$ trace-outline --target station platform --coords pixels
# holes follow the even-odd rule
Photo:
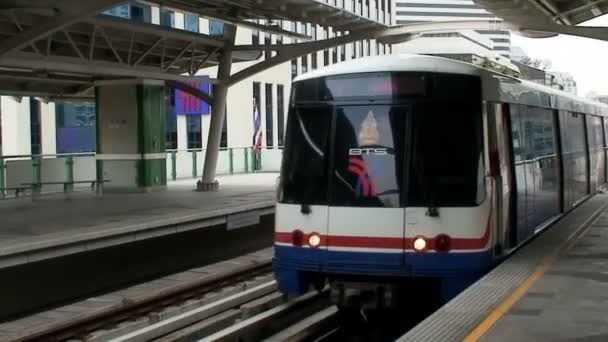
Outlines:
[[[401,337],[399,341],[598,341],[608,341],[608,209],[608,195],[597,195],[582,204],[462,293]]]
[[[90,193],[76,193],[67,197],[63,195],[45,195],[35,199],[25,198],[0,201],[0,269],[33,262],[147,239],[231,222],[234,227],[253,222],[261,216],[274,213],[275,193],[277,173],[259,173],[218,177],[221,189],[216,192],[196,192],[196,178],[169,182],[168,191],[131,194],[111,194],[97,195]]]

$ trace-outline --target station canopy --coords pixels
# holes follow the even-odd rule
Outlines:
[[[576,25],[605,14],[608,13],[608,0],[509,0],[495,1],[497,0],[474,0],[475,3],[496,15],[506,21],[523,25],[531,23],[558,24],[568,26]]]
[[[133,78],[145,78],[184,82],[190,81],[199,69],[218,65],[221,53],[226,44],[223,38],[100,14],[103,10],[126,3],[119,0],[65,0],[52,2],[44,0],[3,0],[0,4],[0,95],[32,95],[50,98],[61,97],[87,97],[92,95],[94,81]],[[296,21],[334,27],[336,31],[353,31],[386,27],[384,24],[322,2],[313,0],[163,0],[161,7],[198,15],[229,24],[306,40],[312,37],[284,30],[278,24],[280,20]],[[232,62],[254,61],[260,57],[260,50],[235,50],[232,54]]]

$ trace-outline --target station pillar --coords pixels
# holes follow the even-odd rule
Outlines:
[[[197,191],[214,191],[218,190],[219,185],[215,178],[223,124],[225,118],[226,100],[228,89],[228,81],[231,75],[232,57],[232,48],[234,44],[236,33],[236,26],[224,24],[224,38],[226,45],[224,49],[221,53],[220,63],[218,69],[217,78],[220,82],[216,87],[213,98],[210,125],[202,179],[197,182]]]
[[[164,82],[149,80],[129,80],[127,81],[104,81],[96,84],[97,128],[97,181],[104,181],[103,190],[113,192],[142,192],[166,189],[165,114]]]

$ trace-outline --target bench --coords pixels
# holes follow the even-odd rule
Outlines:
[[[55,181],[35,183],[20,183],[26,187],[33,189],[37,187],[41,187],[43,185],[63,185],[64,192],[72,192],[75,184],[91,184],[91,190],[99,192],[101,191],[101,187],[104,183],[111,182],[108,180],[81,180],[77,181],[73,181],[69,182],[65,181]]]
[[[31,190],[34,188],[31,186],[21,186],[19,187],[12,187],[0,188],[0,192],[4,193],[8,191],[14,191],[15,193],[15,197],[20,197],[18,196],[22,193],[25,193],[26,190]]]

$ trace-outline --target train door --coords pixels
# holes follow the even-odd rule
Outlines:
[[[564,177],[564,210],[569,210],[585,198],[588,194],[588,158],[586,142],[584,115],[564,111],[560,111],[560,124],[562,148],[563,171]]]
[[[589,181],[590,187],[590,193],[595,193],[600,186],[605,183],[605,163],[603,147],[602,118],[600,117],[588,115],[586,118],[587,130],[587,139],[589,155],[589,163],[590,177]]]
[[[513,176],[511,168],[511,146],[509,112],[509,104],[492,103],[487,105],[488,119],[488,125],[490,150],[490,174],[494,179],[496,186],[497,248],[496,253],[499,257],[505,251],[509,250],[516,245],[514,240],[511,236],[512,230],[512,196],[512,178]]]
[[[518,243],[526,239],[529,234],[529,225],[531,221],[534,193],[534,186],[527,186],[533,183],[533,174],[530,170],[530,161],[526,159],[525,142],[525,133],[521,120],[523,107],[525,112],[525,107],[521,105],[511,104],[510,109],[511,137],[511,143],[513,159],[514,181],[515,220],[515,241]],[[532,204],[527,204],[530,200]]]
[[[533,177],[533,185],[528,182],[528,186],[533,186],[534,198],[527,198],[528,207],[533,200],[533,214],[528,214],[529,222],[528,221],[529,230],[533,231],[545,227],[545,223],[560,213],[560,191],[561,185],[559,159],[557,155],[557,145],[554,113],[551,109],[527,106],[525,117],[521,117],[522,125],[526,127],[524,135],[526,141],[524,145],[526,153],[527,165]]]
[[[604,155],[605,165],[605,170],[604,177],[605,183],[608,183],[608,119],[604,117],[603,119],[602,117],[603,125],[603,135],[602,144]]]
[[[351,105],[337,106],[335,110],[335,126],[332,141],[332,158],[330,188],[330,202],[327,244],[330,251],[347,251],[360,253],[336,253],[328,262],[374,266],[376,264],[397,266],[404,263],[403,253],[405,248],[404,223],[405,210],[402,205],[403,159],[406,117],[410,110],[408,106],[399,106],[388,104],[376,104],[372,105]],[[377,257],[370,257],[373,252]]]

